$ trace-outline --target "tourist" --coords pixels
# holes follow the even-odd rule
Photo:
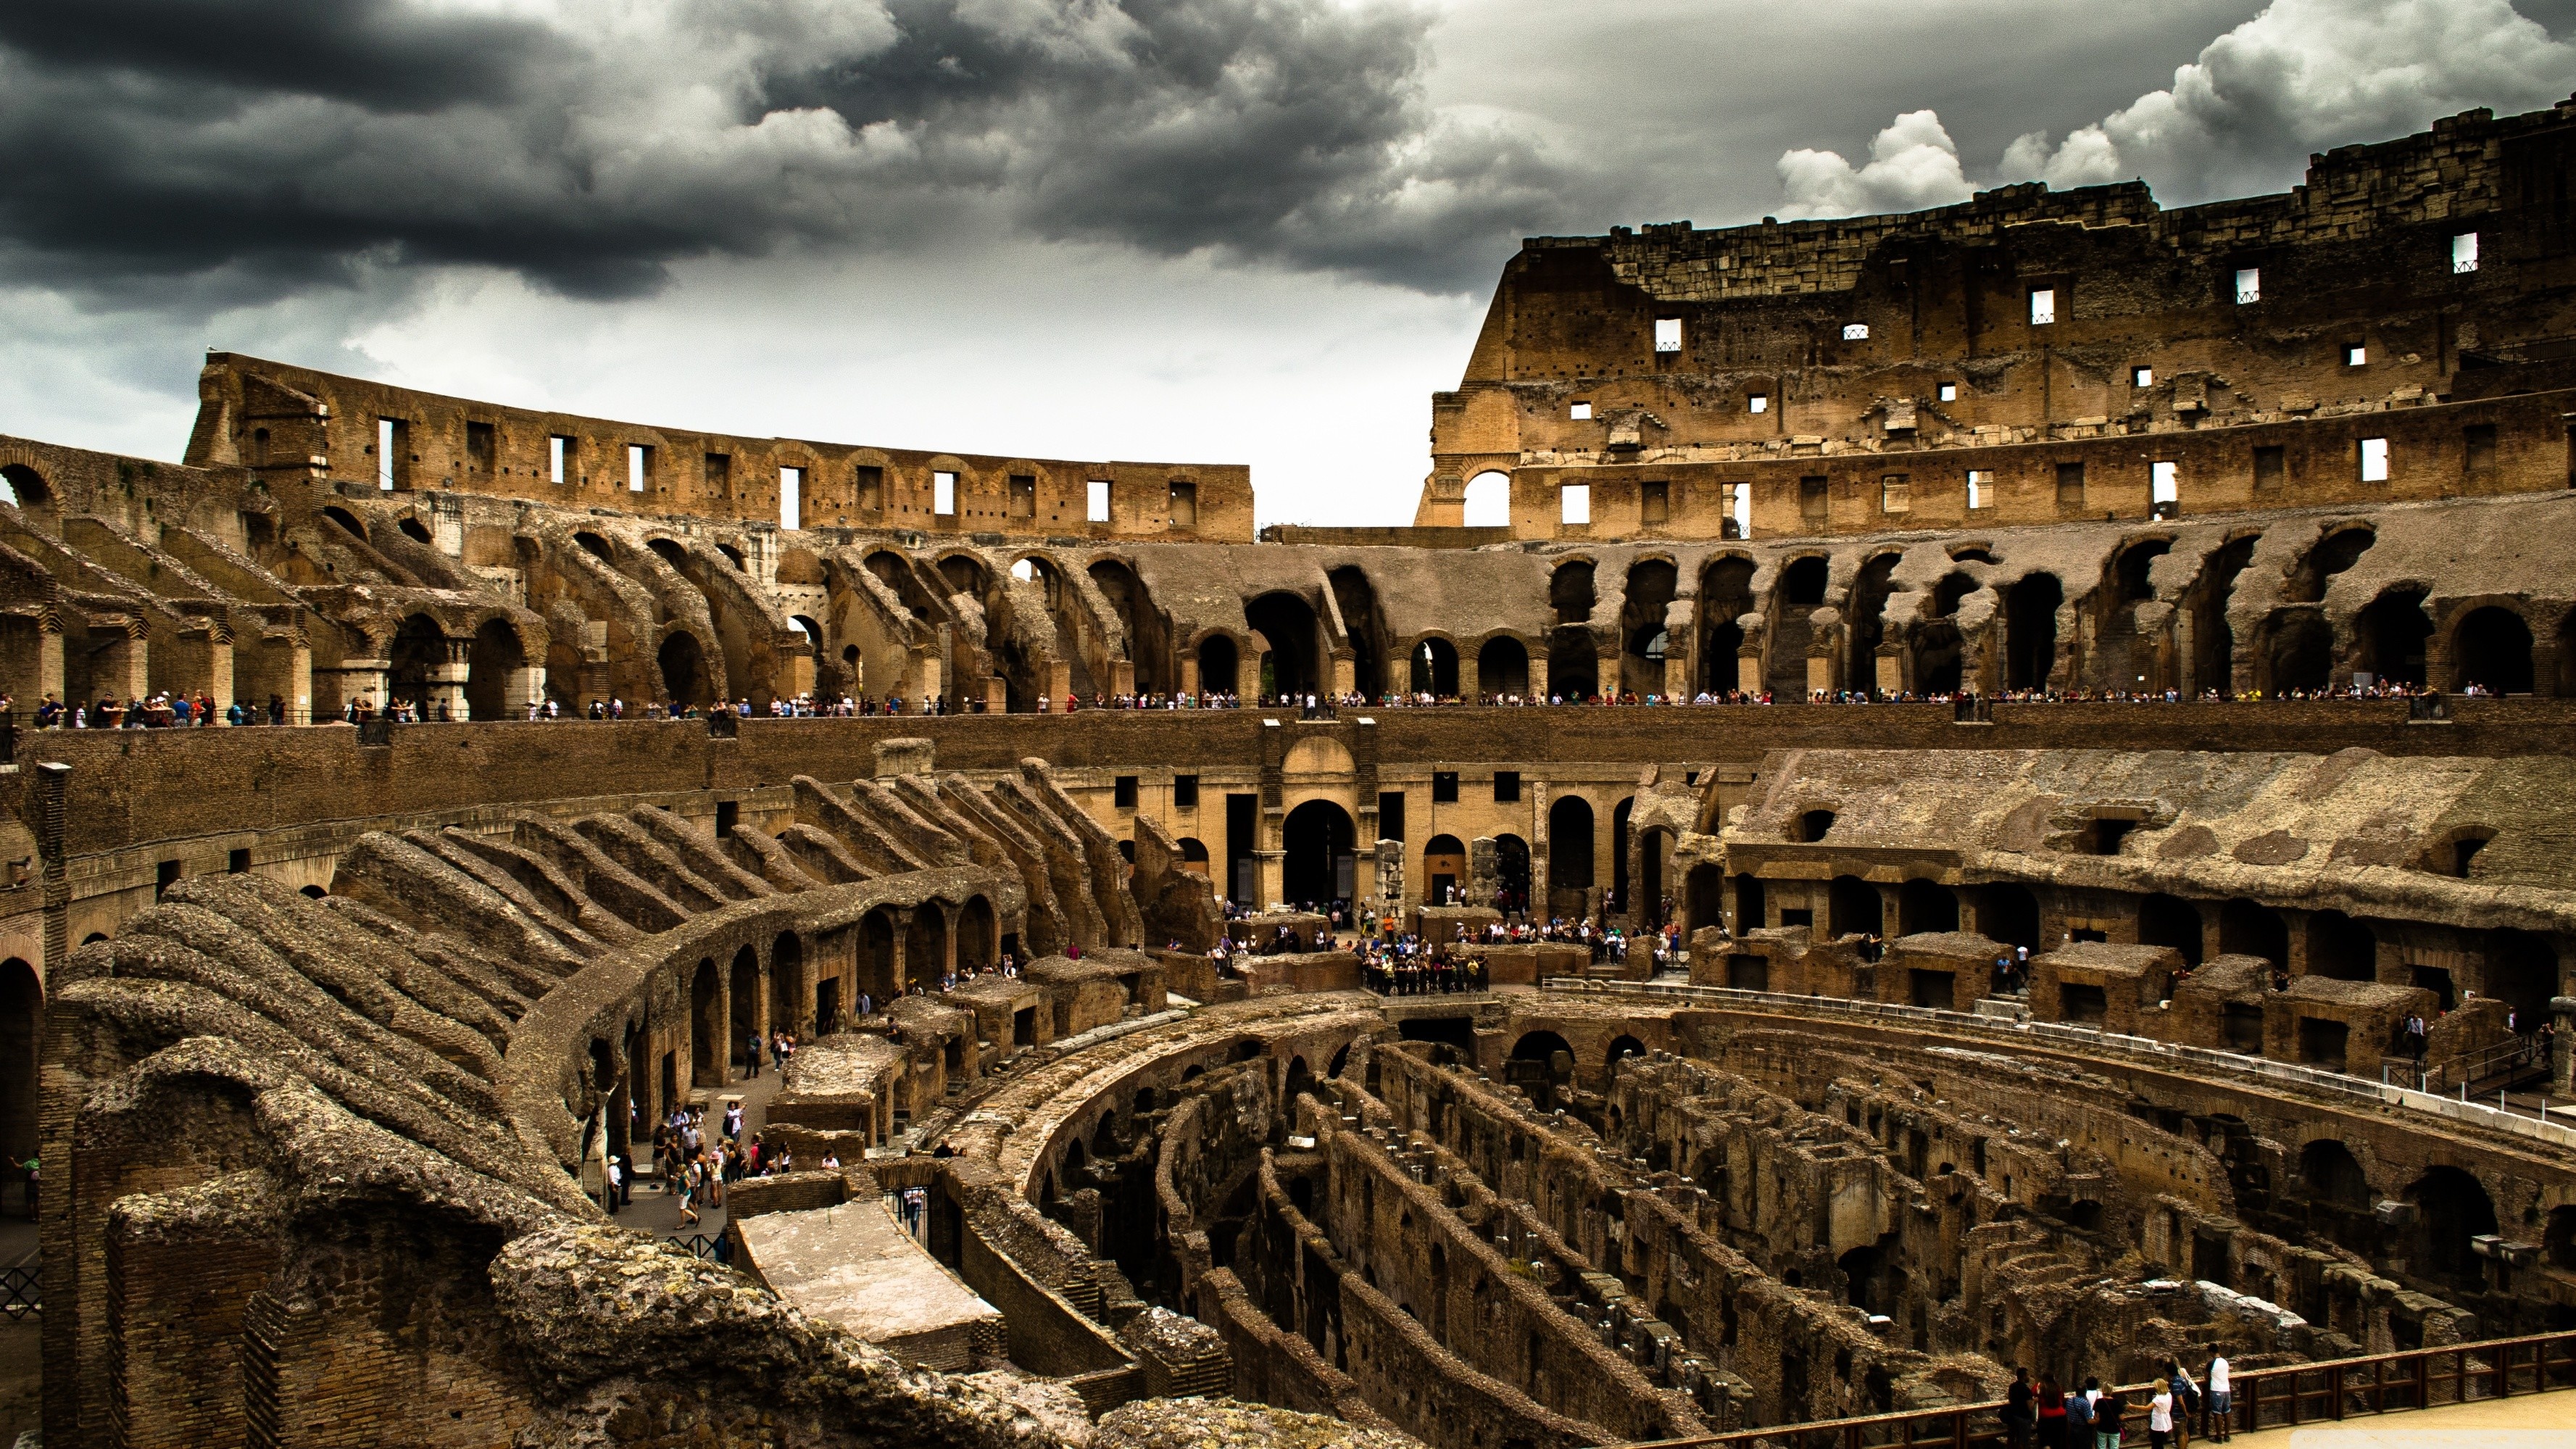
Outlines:
[[[2173,1449],[2174,1413],[2174,1399],[2168,1379],[2160,1377],[2154,1381],[2152,1396],[2148,1406],[2148,1424],[2152,1449]]]
[[[748,1050],[746,1059],[747,1065],[747,1076],[752,1079],[757,1079],[761,1074],[761,1063],[763,1044],[761,1033],[755,1028],[747,1033]]]
[[[2087,1378],[2080,1390],[2065,1395],[2062,1441],[2070,1449],[2093,1449],[2092,1410],[2093,1402],[2098,1393],[2098,1378]]]
[[[678,1187],[680,1200],[679,1204],[682,1223],[692,1225],[700,1223],[702,1219],[693,1206],[702,1175],[702,1168],[697,1158],[691,1157],[681,1169]]]
[[[606,1182],[603,1205],[606,1212],[613,1217],[621,1204],[624,1179],[621,1158],[611,1154],[606,1161]]]
[[[25,1208],[27,1217],[31,1222],[36,1220],[38,1215],[38,1201],[41,1178],[39,1157],[31,1155],[23,1164]]]
[[[2126,1405],[2120,1393],[2115,1389],[2105,1391],[2093,1402],[2092,1415],[2095,1449],[2121,1449],[2121,1439],[2123,1431],[2122,1418]]]
[[[2208,1366],[2207,1404],[2204,1432],[2213,1442],[2226,1442],[2232,1439],[2232,1405],[2231,1366],[2223,1351],[2214,1351]]]
[[[2036,1419],[2034,1408],[2035,1393],[2029,1379],[2029,1369],[2017,1366],[2007,1392],[2001,1415],[2007,1442],[2014,1449],[2029,1449]]]
[[[2178,1356],[2170,1363],[2168,1376],[2177,1402],[2174,1427],[2174,1449],[2187,1449],[2191,1421],[2200,1409],[2202,1396],[2199,1387]]]
[[[2036,1440],[2041,1449],[2067,1449],[2068,1413],[2063,1390],[2051,1374],[2042,1373],[2035,1395]]]

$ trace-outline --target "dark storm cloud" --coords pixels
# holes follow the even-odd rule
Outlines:
[[[1423,97],[1429,15],[1393,5],[1342,6],[1326,0],[894,0],[885,7],[814,0],[613,10],[572,0],[547,25],[375,0],[344,6],[321,0],[112,0],[86,6],[14,7],[0,24],[0,266],[54,287],[119,289],[146,277],[215,276],[237,301],[392,265],[457,263],[510,268],[556,290],[601,297],[650,291],[672,261],[704,255],[761,255],[783,246],[903,249],[934,245],[962,230],[1105,241],[1169,255],[1209,248],[1232,259],[1336,270],[1442,290],[1479,284],[1523,221],[1573,199],[1541,156],[1507,135],[1444,126]]]
[[[17,3],[0,8],[0,42],[42,63],[77,69],[97,69],[331,97],[374,108],[421,111],[470,100],[500,99],[511,91],[522,68],[558,56],[561,48],[546,28],[527,22],[475,15],[444,15],[392,0],[83,0],[77,4]]]

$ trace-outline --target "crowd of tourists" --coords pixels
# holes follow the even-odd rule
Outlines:
[[[2228,1442],[2233,1430],[2231,1368],[2223,1353],[2213,1354],[2206,1367],[2206,1390],[2179,1359],[2168,1361],[2164,1372],[2143,1389],[2105,1388],[2097,1377],[2085,1377],[2080,1388],[2063,1386],[2053,1375],[2042,1374],[2034,1384],[2028,1369],[2017,1369],[2001,1410],[2007,1445],[2022,1449],[2120,1449],[2125,1437],[2143,1428],[2150,1449],[2187,1449],[2194,1428],[2212,1442]]]

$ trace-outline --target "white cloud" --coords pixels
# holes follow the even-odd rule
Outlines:
[[[2096,123],[2078,128],[2052,149],[2044,132],[2021,136],[2001,158],[2005,179],[2042,179],[2059,188],[2142,176],[2167,206],[2280,189],[2296,183],[2308,153],[2344,144],[2389,139],[2425,129],[2437,118],[2483,104],[2504,113],[2547,106],[2576,84],[2576,46],[2553,40],[2542,26],[2516,12],[2506,0],[2274,0],[2262,13],[2209,43],[2194,61],[2176,69],[2171,87],[2148,93]]]
[[[1840,216],[1913,210],[1966,200],[1973,190],[1962,171],[1956,146],[1932,109],[1900,114],[1873,139],[1869,162],[1856,170],[1840,153],[1801,148],[1785,152],[1777,165],[1786,199],[1780,214],[1795,218]]]

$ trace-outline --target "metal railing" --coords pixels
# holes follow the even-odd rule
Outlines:
[[[693,1233],[684,1235],[678,1234],[666,1235],[663,1240],[666,1244],[681,1247],[693,1257],[709,1261],[721,1261],[718,1249],[718,1236]]]
[[[40,1265],[37,1259],[31,1258],[23,1264],[0,1269],[0,1314],[13,1321],[40,1314]]]
[[[2233,1430],[2248,1431],[2430,1408],[2576,1388],[2576,1330],[2238,1372],[2232,1376]],[[1914,1449],[1982,1449],[2011,1442],[2001,1416],[2001,1400],[1972,1405],[1874,1415],[1636,1443],[1630,1449]],[[2123,1444],[2145,1443],[2147,1385],[2124,1386]]]

